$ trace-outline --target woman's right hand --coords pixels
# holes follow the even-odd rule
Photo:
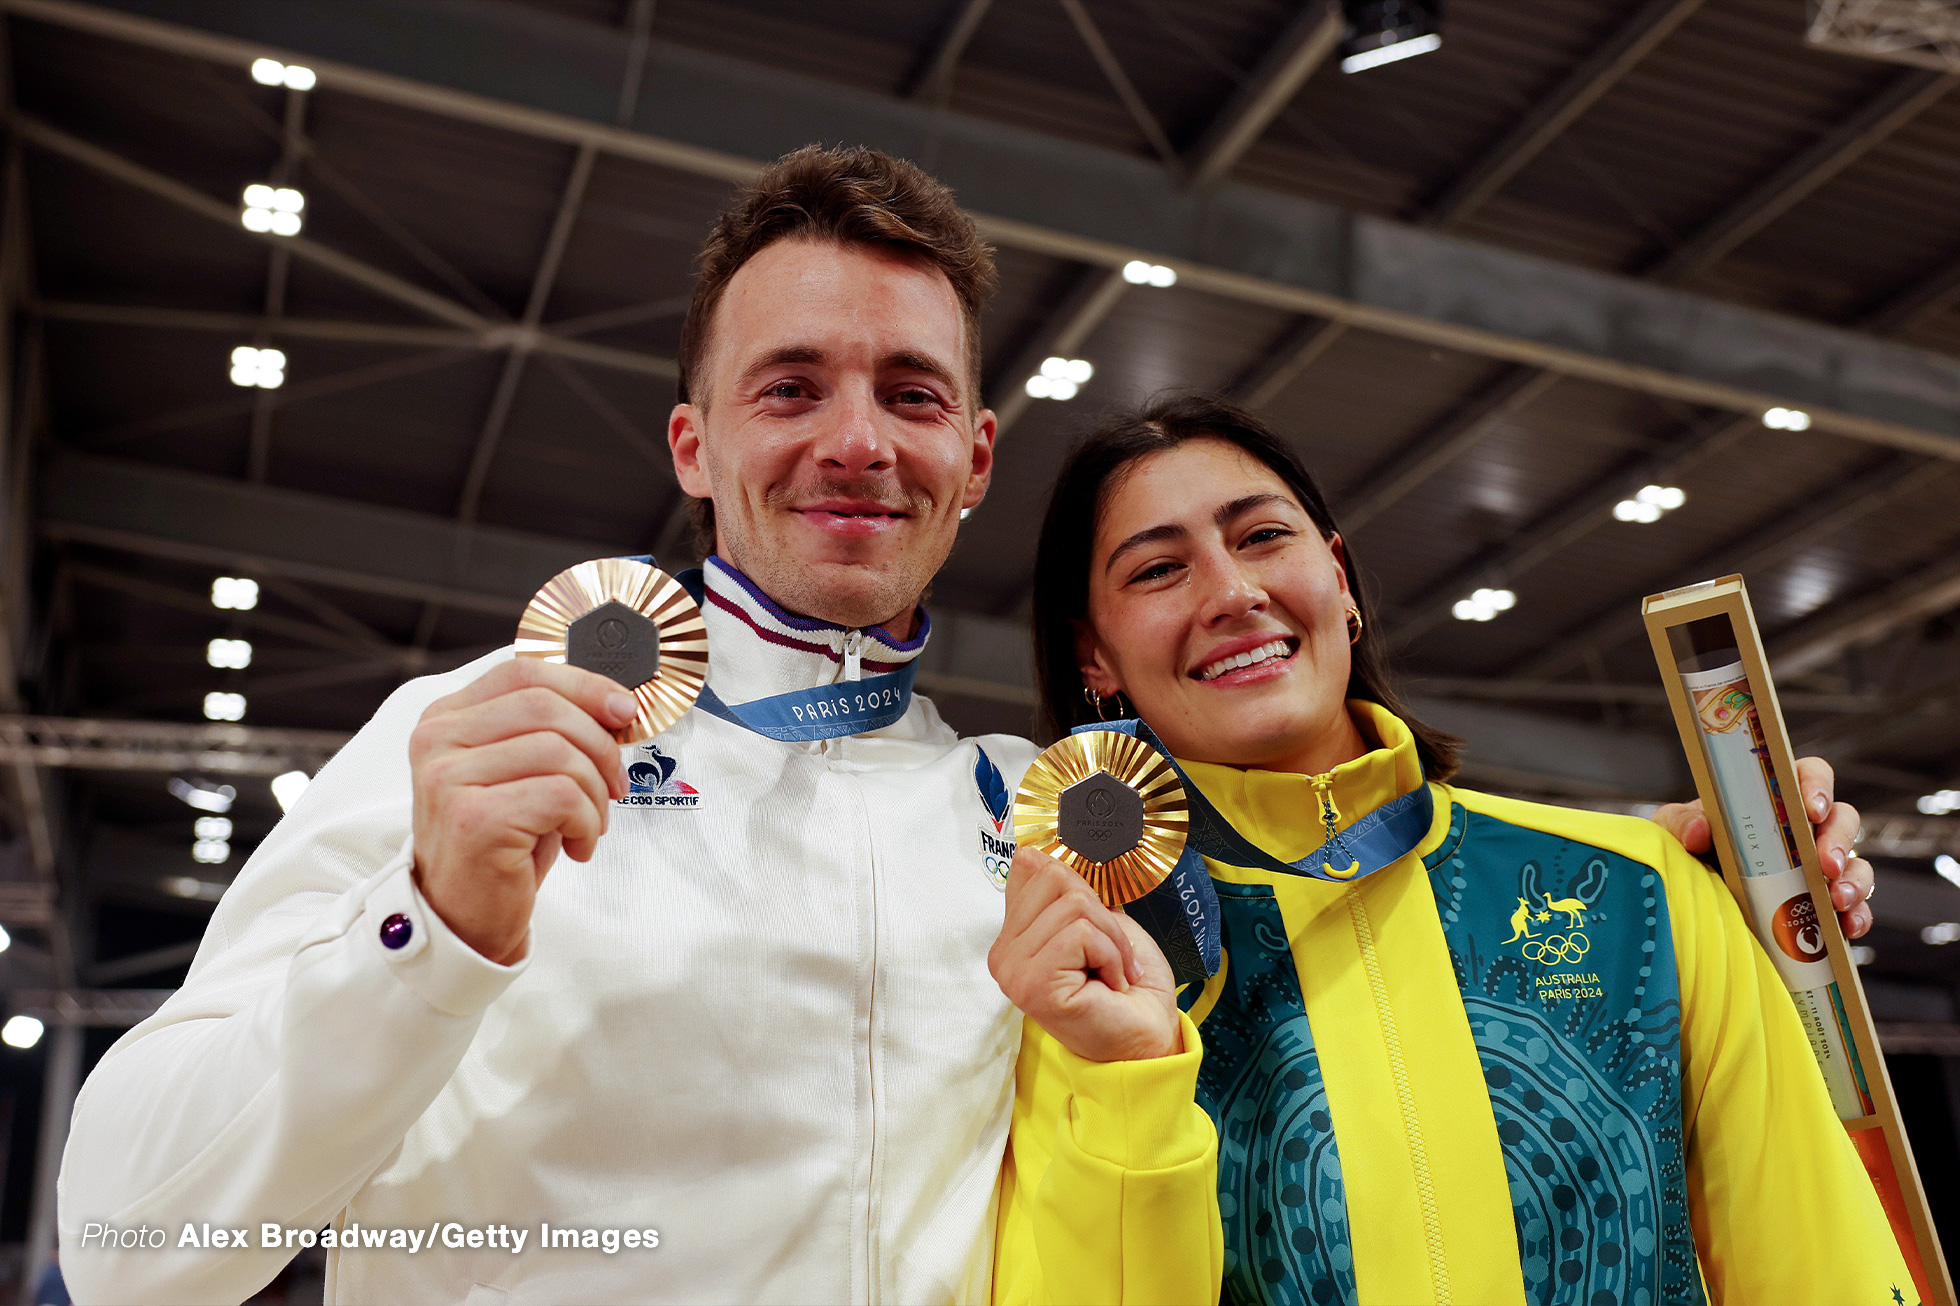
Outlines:
[[[1009,1000],[1076,1055],[1097,1062],[1151,1059],[1184,1051],[1171,968],[1153,939],[1128,916],[1105,907],[1084,879],[1061,862],[1025,846],[1015,854],[1006,890],[1006,913],[1002,931],[989,953],[989,969]]]

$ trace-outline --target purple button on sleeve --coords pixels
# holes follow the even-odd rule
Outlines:
[[[407,945],[413,935],[413,924],[405,914],[395,913],[387,917],[380,927],[379,933],[382,944],[389,949],[399,949]]]

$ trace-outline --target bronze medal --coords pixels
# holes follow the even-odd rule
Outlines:
[[[556,575],[537,592],[521,617],[515,642],[517,654],[579,667],[614,679],[636,700],[636,718],[614,734],[623,745],[647,740],[672,726],[696,701],[705,682],[708,663],[706,626],[698,606],[678,581],[651,565],[627,559],[603,559],[581,563]]]
[[[1014,821],[1017,840],[1064,862],[1086,879],[1106,905],[1115,908],[1144,896],[1169,877],[1185,845],[1189,824],[1188,798],[1176,772],[1164,756],[1142,740],[1112,731],[1087,731],[1064,738],[1044,751],[1028,769],[1015,799]]]

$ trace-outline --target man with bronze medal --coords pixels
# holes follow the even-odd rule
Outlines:
[[[1036,769],[1020,811],[1011,802],[1038,750],[1010,736],[960,740],[911,685],[931,625],[919,600],[990,481],[995,423],[978,400],[979,312],[995,282],[991,255],[943,185],[875,151],[810,148],[769,167],[713,229],[685,326],[669,445],[711,551],[702,569],[669,577],[647,558],[584,563],[540,591],[511,650],[402,687],[315,781],[225,894],[186,985],[103,1059],[78,1100],[62,1184],[63,1268],[80,1299],[221,1301],[249,1297],[291,1257],[290,1245],[182,1246],[179,1226],[320,1230],[333,1235],[331,1301],[1215,1301],[1222,1273],[1213,1126],[1196,1101],[1199,1039],[1174,990],[1217,967],[1216,908],[1179,823],[1203,820],[1135,723]],[[82,1249],[84,1220],[171,1229],[163,1249]],[[1106,902],[1075,868],[1013,842],[1022,826],[1102,883]],[[1023,1012],[1052,1036],[1023,1057]]]

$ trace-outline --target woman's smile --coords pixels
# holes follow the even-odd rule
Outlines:
[[[1262,682],[1285,674],[1285,664],[1292,659],[1299,646],[1299,639],[1290,635],[1282,634],[1269,638],[1256,635],[1234,640],[1211,653],[1204,663],[1189,674],[1198,681],[1223,687]]]

